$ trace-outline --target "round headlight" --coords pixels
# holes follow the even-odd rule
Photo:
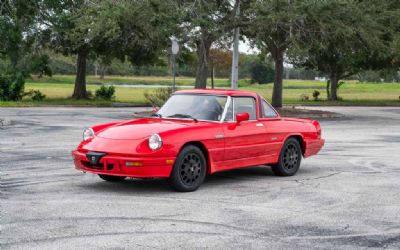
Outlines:
[[[85,141],[93,137],[94,137],[94,131],[90,128],[85,128],[83,132],[83,140]]]
[[[158,149],[162,146],[162,142],[161,138],[158,134],[154,134],[150,136],[149,139],[148,143],[149,147],[153,150],[157,150]]]

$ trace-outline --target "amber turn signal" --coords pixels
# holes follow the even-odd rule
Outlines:
[[[124,164],[128,167],[139,167],[143,165],[141,162],[130,162],[128,161]]]

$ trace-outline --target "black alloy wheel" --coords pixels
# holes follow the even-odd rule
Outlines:
[[[170,178],[170,185],[175,189],[182,192],[188,192],[196,190],[203,182],[205,178],[206,174],[206,160],[202,151],[197,147],[192,145],[188,145],[183,148],[179,154],[175,162]]]
[[[284,150],[283,157],[283,166],[286,170],[291,171],[292,169],[296,167],[299,159],[299,155],[298,150],[294,143],[290,143],[292,144],[288,144]]]
[[[279,160],[278,164],[272,166],[272,169],[275,174],[279,176],[293,176],[298,170],[300,166],[302,155],[302,151],[299,142],[296,138],[290,137],[285,142],[280,153]]]
[[[201,170],[201,164],[199,155],[195,153],[188,153],[184,158],[182,163],[179,167],[179,170],[181,181],[187,185],[192,185],[200,178]]]

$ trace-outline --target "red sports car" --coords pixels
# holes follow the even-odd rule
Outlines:
[[[97,174],[106,181],[122,181],[127,177],[146,178],[157,177],[168,178],[172,187],[179,191],[194,191],[201,185],[207,174],[232,169],[260,165],[271,165],[274,173],[280,176],[292,176],[298,171],[302,157],[308,157],[318,153],[324,144],[324,139],[321,138],[321,128],[318,121],[302,119],[282,118],[268,102],[256,93],[233,90],[200,89],[202,90],[187,90],[175,92],[159,111],[151,117],[106,123],[87,128],[83,131],[83,142],[72,152],[75,165],[78,170]]]

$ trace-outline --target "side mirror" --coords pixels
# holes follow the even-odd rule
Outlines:
[[[245,112],[241,112],[243,113],[237,113],[236,116],[236,121],[238,125],[240,122],[249,120],[249,113]]]

